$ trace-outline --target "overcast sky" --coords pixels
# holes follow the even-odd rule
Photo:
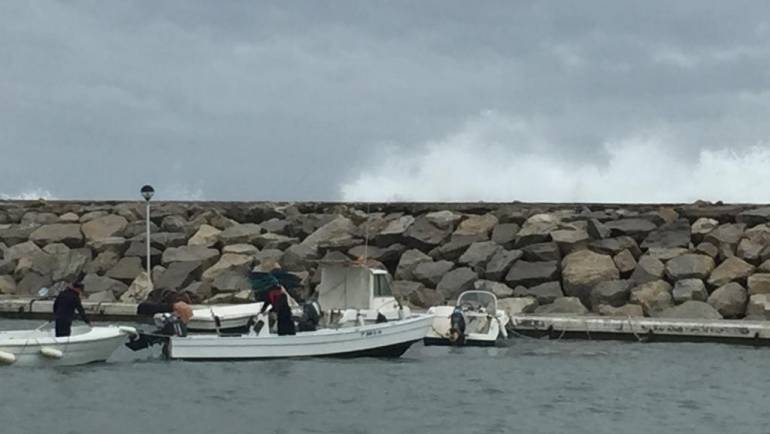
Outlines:
[[[398,200],[689,201],[697,199],[770,202],[770,7],[766,2],[684,1],[471,2],[463,1],[346,2],[162,1],[39,1],[0,2],[0,196],[112,199],[135,198],[142,183],[154,183],[160,199],[263,200]]]

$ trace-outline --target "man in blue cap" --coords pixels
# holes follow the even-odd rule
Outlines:
[[[82,282],[75,282],[69,287],[59,293],[55,300],[53,309],[55,324],[56,337],[66,337],[71,335],[71,324],[75,317],[76,310],[81,318],[86,324],[91,325],[86,315],[80,299],[84,286]]]

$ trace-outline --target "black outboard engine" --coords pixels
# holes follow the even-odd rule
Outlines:
[[[463,345],[465,341],[466,322],[462,310],[456,307],[450,316],[450,328],[449,335],[448,339],[452,345]]]
[[[187,336],[187,327],[174,313],[163,313],[155,317],[155,323],[158,328],[157,334],[172,336],[178,336],[182,337]]]
[[[297,327],[299,332],[308,331],[315,331],[320,321],[321,311],[319,304],[315,302],[306,303],[302,305],[303,313],[297,320]]]

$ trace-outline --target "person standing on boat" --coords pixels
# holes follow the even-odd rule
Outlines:
[[[278,335],[292,335],[296,334],[296,328],[292,316],[291,308],[288,301],[288,297],[285,290],[279,283],[275,283],[268,292],[263,295],[259,301],[264,302],[260,312],[265,312],[268,306],[272,306],[272,312],[274,312],[276,317],[277,329]]]
[[[71,325],[77,311],[81,318],[86,324],[91,325],[87,317],[81,302],[80,296],[84,288],[83,282],[76,282],[59,293],[55,300],[53,308],[55,323],[55,327],[56,337],[63,337],[70,336],[71,332]]]

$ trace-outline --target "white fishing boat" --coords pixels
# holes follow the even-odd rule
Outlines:
[[[106,361],[120,345],[126,342],[127,336],[136,335],[137,331],[133,327],[115,326],[101,326],[97,327],[81,326],[72,327],[71,337],[57,337],[48,323],[43,327],[33,330],[4,331],[0,332],[0,365],[50,367],[79,365],[97,362]]]
[[[497,298],[492,292],[474,290],[464,292],[459,296],[455,306],[437,306],[429,308],[428,313],[434,315],[432,326],[424,339],[424,345],[486,346],[494,346],[501,340],[508,337],[506,327],[510,320],[505,311],[497,309]]]
[[[317,289],[318,293],[318,303],[324,313],[323,324],[329,326],[355,325],[361,323],[372,323],[397,320],[410,317],[411,313],[409,307],[402,305],[394,296],[391,289],[390,278],[387,271],[368,267],[358,262],[340,263],[325,264],[321,270],[322,274],[321,282]]]
[[[204,334],[193,334],[186,336],[169,336],[165,353],[170,359],[199,360],[233,360],[308,357],[399,357],[414,343],[422,339],[431,326],[432,316],[423,314],[400,320],[337,328],[328,328],[282,336],[272,334],[268,327],[261,327],[258,332],[253,329],[250,333],[239,335]],[[257,324],[267,320],[264,315],[260,315]]]

